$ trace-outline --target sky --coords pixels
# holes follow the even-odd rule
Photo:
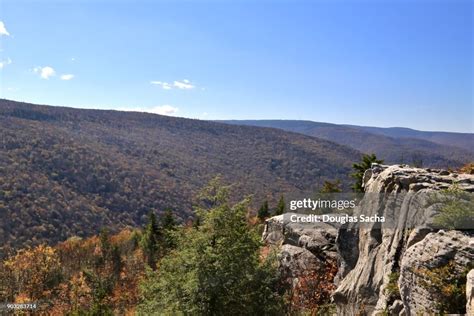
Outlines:
[[[201,119],[299,119],[325,122],[387,127],[398,126],[426,130],[474,132],[473,71],[473,1],[461,0],[318,0],[308,1],[262,0],[114,1],[108,0],[50,1],[0,0],[0,97],[34,103],[75,107],[142,111]]]

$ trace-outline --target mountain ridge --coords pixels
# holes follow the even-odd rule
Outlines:
[[[474,160],[474,152],[471,152],[469,144],[472,138],[474,142],[474,134],[435,132],[439,135],[449,134],[451,139],[458,136],[462,139],[457,144],[464,144],[465,148],[442,144],[424,139],[430,137],[419,138],[391,137],[378,133],[370,132],[361,127],[350,125],[342,125],[327,123],[309,121],[287,120],[228,120],[226,121],[220,121],[230,124],[259,126],[263,127],[278,128],[328,140],[347,146],[365,153],[375,153],[378,157],[383,159],[388,163],[424,164],[429,167],[455,168]],[[431,132],[425,132],[412,130],[422,134]]]
[[[234,126],[227,124],[135,112],[77,109],[30,104],[0,99],[0,244],[16,247],[25,247],[43,242],[54,243],[75,235],[84,237],[96,234],[105,225],[117,230],[127,226],[142,226],[150,210],[161,214],[167,209],[172,209],[183,222],[191,217],[196,194],[215,176],[220,175],[224,183],[234,184],[233,190],[239,199],[248,194],[254,195],[254,206],[266,199],[273,205],[281,195],[311,194],[318,190],[325,180],[340,179],[347,190],[350,185],[351,163],[360,159],[360,152],[345,146],[301,134],[256,127]]]

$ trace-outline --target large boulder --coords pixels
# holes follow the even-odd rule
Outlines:
[[[339,224],[325,223],[304,223],[291,221],[292,217],[302,215],[293,213],[285,213],[284,215],[276,216],[266,220],[263,235],[263,240],[266,244],[278,247],[279,268],[282,284],[289,287],[289,310],[295,309],[300,312],[308,308],[308,312],[317,306],[328,302],[335,288],[333,281],[336,270],[337,253],[335,245],[335,241]]]
[[[285,278],[291,278],[296,280],[303,275],[309,271],[318,271],[324,263],[319,259],[316,256],[306,249],[287,244],[282,246],[279,254],[280,270]]]
[[[291,222],[292,215],[302,215],[294,213],[285,213],[285,214],[273,217],[266,220],[262,237],[264,242],[271,245],[291,245],[297,247],[303,248],[309,251],[314,255],[321,259],[328,258],[336,259],[337,255],[337,251],[335,245],[336,236],[340,225],[336,223],[326,223],[322,222],[316,223],[311,223]]]
[[[406,312],[410,315],[425,314],[454,313],[464,309],[464,294],[460,297],[453,294],[453,297],[448,297],[446,293],[441,292],[444,288],[448,292],[453,292],[454,289],[460,289],[465,283],[464,277],[474,262],[474,238],[462,232],[456,231],[441,231],[428,234],[423,240],[415,244],[406,250],[401,262],[399,284],[401,298]],[[458,310],[440,310],[442,306],[455,308]]]

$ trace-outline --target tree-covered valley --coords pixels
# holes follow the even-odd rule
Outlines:
[[[120,228],[143,226],[149,211],[155,211],[159,215],[170,208],[182,223],[193,217],[193,200],[199,190],[217,175],[221,175],[224,181],[234,185],[232,200],[236,201],[249,194],[253,195],[254,207],[265,199],[276,203],[281,195],[314,193],[326,180],[340,179],[348,190],[351,163],[359,159],[360,153],[352,149],[320,139],[273,129],[228,125],[220,123],[169,117],[143,113],[75,109],[36,105],[0,99],[0,254],[4,255],[9,249],[63,241],[72,236],[86,237],[97,234],[103,226],[117,232]]]
[[[73,109],[0,100],[0,301],[10,304],[26,304],[39,313],[55,315],[331,315],[350,308],[351,293],[341,293],[339,285],[352,286],[360,281],[346,281],[350,258],[356,253],[362,270],[370,268],[371,260],[356,252],[371,243],[358,243],[358,229],[336,230],[331,226],[305,228],[285,223],[286,199],[352,191],[362,193],[368,188],[374,193],[419,190],[410,184],[425,186],[430,190],[448,187],[458,179],[466,192],[472,190],[473,163],[453,171],[434,169],[411,168],[407,165],[383,166],[380,158],[323,139],[272,128],[243,126],[162,116],[147,113]],[[440,305],[437,311],[465,311],[466,271],[455,270],[461,260],[440,267],[445,275],[432,280],[426,287],[437,298],[449,292],[450,305]],[[360,294],[369,302],[378,296],[388,305],[402,298],[396,280],[403,277],[401,267],[394,266],[381,296],[370,292]],[[459,221],[457,207],[452,205],[442,219]],[[362,312],[376,308],[363,302],[358,308]],[[467,238],[472,231],[458,233],[454,238]],[[468,201],[462,215],[472,216]],[[447,291],[441,292],[430,284],[438,284]]]

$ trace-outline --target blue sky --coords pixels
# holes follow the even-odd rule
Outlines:
[[[1,0],[0,5],[0,97],[43,104],[91,108],[139,110],[203,119],[302,119],[326,122],[379,126],[401,126],[427,130],[474,132],[473,75],[473,1],[442,0],[354,1],[224,1],[136,1],[45,1]]]

